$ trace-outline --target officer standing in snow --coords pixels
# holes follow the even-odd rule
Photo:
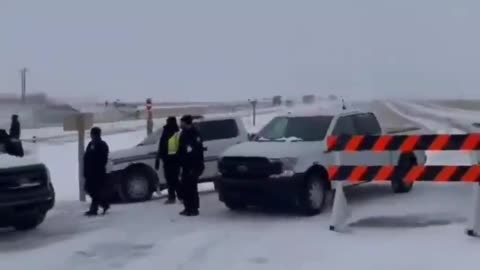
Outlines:
[[[165,204],[171,204],[175,203],[177,197],[182,200],[179,185],[180,164],[178,158],[179,136],[179,128],[175,117],[168,117],[161,135],[157,154],[155,162],[155,166],[156,170],[159,170],[160,164],[160,160],[162,160],[164,173],[168,188],[168,198]]]
[[[19,116],[15,114],[11,116],[11,125],[10,127],[9,134],[12,138],[19,139],[20,139],[21,131],[21,126],[18,117]]]
[[[89,211],[84,214],[87,216],[97,216],[99,206],[103,208],[103,215],[110,207],[110,206],[107,194],[109,189],[108,185],[106,167],[108,161],[109,149],[108,144],[101,139],[101,129],[97,127],[93,127],[90,132],[91,140],[88,145],[84,157],[84,164],[85,190],[92,200]]]
[[[198,180],[204,170],[204,148],[202,139],[197,129],[193,125],[193,119],[191,115],[186,115],[181,118],[181,126],[182,130],[180,134],[178,155],[182,172],[181,175],[183,201],[185,209],[179,214],[186,216],[197,216],[199,213],[199,205]]]

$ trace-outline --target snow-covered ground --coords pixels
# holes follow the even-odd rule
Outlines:
[[[471,186],[464,184],[416,184],[411,193],[393,195],[388,185],[373,184],[347,190],[347,197],[353,212],[351,233],[335,233],[328,230],[330,212],[327,210],[324,214],[309,218],[297,216],[293,213],[268,210],[253,210],[237,213],[230,212],[218,201],[215,193],[203,193],[201,197],[201,216],[194,218],[179,217],[180,205],[165,205],[157,200],[146,203],[125,205],[114,205],[111,213],[104,217],[84,218],[82,214],[87,205],[77,202],[76,143],[56,145],[41,143],[37,146],[39,157],[46,162],[51,170],[59,201],[43,225],[36,230],[26,233],[0,230],[0,269],[44,269],[48,270],[79,269],[97,270],[114,269],[276,269],[424,269],[478,269],[479,240],[466,237],[463,233],[467,216],[471,210]],[[404,104],[387,104],[390,108],[400,115],[432,131],[455,132],[448,122],[433,119],[413,113],[416,107],[408,107]],[[112,150],[128,147],[141,140],[144,135],[144,130],[105,136]],[[430,164],[465,163],[469,161],[460,153],[453,152],[445,156],[438,153],[429,153],[428,159]],[[258,117],[255,129],[251,126],[251,117],[244,118],[248,128],[254,131],[271,118],[273,114]]]

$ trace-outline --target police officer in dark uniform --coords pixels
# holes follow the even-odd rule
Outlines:
[[[185,209],[179,214],[186,216],[197,216],[199,213],[199,205],[198,180],[204,170],[204,148],[202,139],[197,129],[193,125],[193,119],[191,115],[186,115],[181,118],[181,126],[182,130],[180,134],[179,143],[178,155],[181,168],[181,180],[183,201]]]
[[[170,204],[175,203],[177,197],[181,200],[181,195],[179,185],[180,166],[178,160],[179,129],[177,122],[175,117],[168,117],[160,138],[158,150],[155,162],[155,169],[159,171],[160,164],[160,160],[163,162],[164,174],[168,188],[168,198],[165,204]]]
[[[110,207],[107,194],[109,189],[108,185],[106,167],[108,160],[109,148],[106,142],[101,139],[101,129],[97,127],[93,127],[90,132],[91,140],[88,145],[84,157],[84,166],[85,188],[86,193],[90,196],[92,200],[89,211],[84,214],[90,216],[96,216],[98,211],[99,206],[103,208],[103,215]]]
[[[9,134],[12,138],[19,139],[20,139],[21,131],[21,126],[20,124],[18,115],[15,114],[11,116],[11,124],[9,132]]]

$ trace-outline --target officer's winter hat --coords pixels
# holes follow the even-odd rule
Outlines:
[[[170,126],[176,125],[177,124],[175,116],[169,116],[166,121],[166,124]]]
[[[193,122],[193,117],[190,115],[184,115],[181,119],[181,121],[185,123],[186,124],[191,125]]]
[[[101,130],[100,128],[95,126],[96,127],[92,127],[90,132],[91,134],[92,135],[101,136]]]

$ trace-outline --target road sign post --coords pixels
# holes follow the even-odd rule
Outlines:
[[[249,100],[249,101],[252,106],[252,123],[254,127],[256,124],[256,110],[257,102],[259,102],[255,99],[251,99],[253,100]]]
[[[85,151],[85,130],[91,128],[93,124],[93,114],[89,113],[79,113],[68,116],[64,120],[64,131],[77,131],[78,137],[78,169],[79,201],[86,202],[86,196],[84,186],[85,180],[83,174],[83,170],[84,166],[83,162],[83,158]]]
[[[153,131],[153,121],[152,106],[152,102],[151,98],[148,98],[146,101],[147,120],[147,136],[150,135]]]

